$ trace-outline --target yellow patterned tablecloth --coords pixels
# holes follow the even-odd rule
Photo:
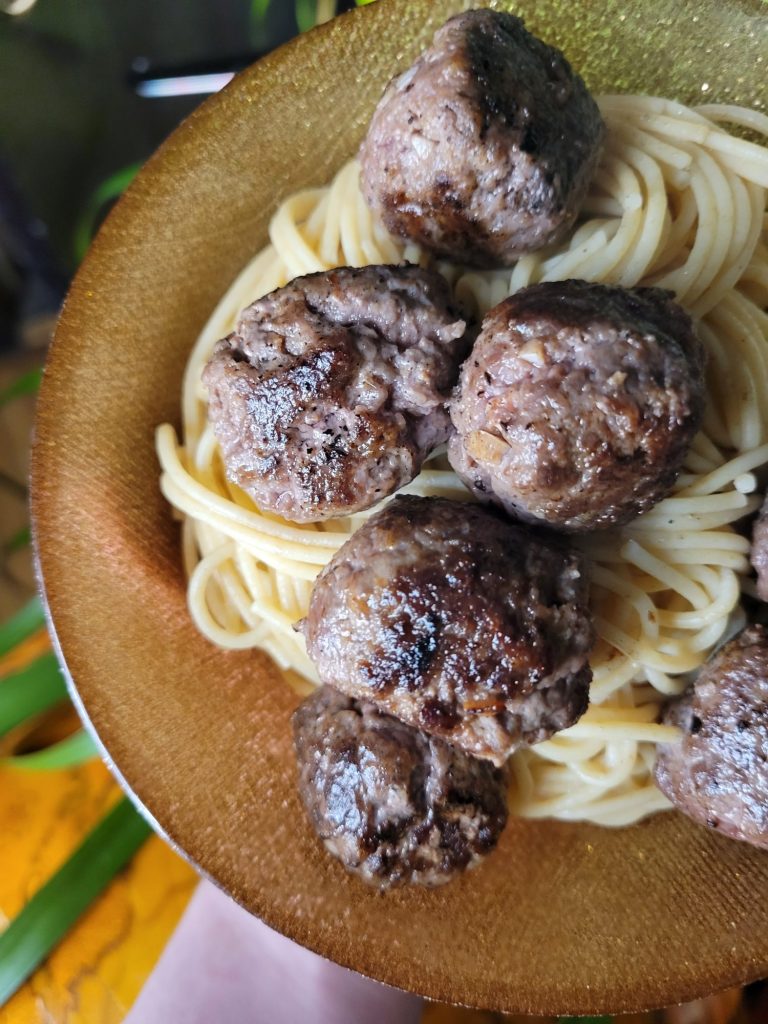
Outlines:
[[[193,870],[154,835],[142,848],[129,866],[94,904],[49,959],[0,1012],[0,1024],[117,1024],[121,1022],[165,945],[197,881]],[[0,924],[18,912],[26,900],[66,858],[119,795],[119,790],[102,764],[93,763],[77,769],[39,774],[0,769]]]
[[[117,1024],[122,1021],[180,917],[197,879],[192,869],[158,839],[152,836],[127,868],[90,909],[52,955],[0,1012],[0,1024]],[[0,928],[19,911],[27,899],[59,867],[120,794],[104,765],[94,762],[80,768],[49,773],[29,773],[0,767]],[[0,408],[0,545],[5,545],[27,520],[24,491],[27,475],[27,455],[33,415],[33,400],[24,399]],[[0,620],[15,610],[34,590],[29,551],[17,551],[0,561]],[[0,363],[0,390],[40,358]],[[26,656],[31,657],[48,646],[42,635]]]

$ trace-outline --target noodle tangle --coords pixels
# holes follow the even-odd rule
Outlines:
[[[741,595],[753,593],[748,576],[748,541],[733,525],[759,508],[758,473],[768,465],[768,150],[726,131],[726,123],[768,136],[768,116],[726,104],[689,108],[662,98],[616,95],[598,98],[608,130],[604,155],[576,229],[562,245],[523,257],[512,269],[484,272],[437,263],[463,302],[480,315],[518,289],[534,283],[574,277],[631,287],[641,284],[670,288],[693,317],[708,354],[706,415],[672,495],[623,528],[577,538],[591,565],[591,602],[599,638],[591,659],[594,675],[589,710],[576,725],[512,757],[511,813],[622,826],[671,805],[652,782],[656,744],[675,737],[675,729],[658,723],[663,702],[682,691],[713,649],[742,622]],[[396,241],[372,215],[359,190],[359,165],[351,160],[328,187],[303,191],[285,200],[271,222],[269,243],[245,268],[216,307],[190,354],[182,388],[182,440],[167,423],[156,432],[162,491],[181,519],[190,612],[200,632],[224,649],[262,647],[302,693],[319,681],[294,622],[306,613],[314,578],[349,536],[375,509],[343,519],[299,526],[257,509],[249,497],[227,479],[210,423],[201,373],[216,341],[231,331],[241,308],[297,276],[343,265],[429,261],[417,247]],[[404,492],[467,499],[469,494],[438,451]]]

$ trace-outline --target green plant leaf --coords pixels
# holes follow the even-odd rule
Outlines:
[[[299,32],[303,33],[315,27],[317,16],[317,5],[316,0],[295,0],[295,13],[296,21]]]
[[[361,7],[359,6],[364,6],[370,4],[374,2],[374,0],[355,0],[356,6]]]
[[[39,597],[34,597],[15,615],[0,626],[0,658],[43,626],[45,622],[45,617]]]
[[[78,263],[82,261],[94,235],[97,221],[100,211],[106,203],[119,197],[125,190],[139,171],[141,164],[137,163],[129,165],[113,174],[100,184],[91,197],[76,226],[74,236],[74,252]]]
[[[57,703],[66,699],[67,695],[65,683],[54,654],[44,654],[25,669],[0,680],[0,737],[28,719],[45,711]]]
[[[252,45],[259,50],[267,49],[269,41],[268,36],[267,15],[271,6],[271,0],[251,0],[249,20],[249,33]]]
[[[271,0],[251,0],[250,14],[252,22],[259,23],[263,22],[268,12],[271,5]]]
[[[557,1024],[612,1024],[614,1018],[610,1016],[591,1016],[589,1017],[563,1017],[559,1018]]]
[[[0,407],[20,397],[36,394],[39,388],[42,377],[42,368],[35,368],[23,374],[7,387],[0,392]]]
[[[4,546],[5,554],[10,554],[28,546],[31,541],[31,534],[29,526],[25,526],[10,538]]]
[[[151,832],[151,828],[124,797],[99,823],[62,867],[43,885],[0,936],[0,1007],[4,1004],[47,956],[82,914],[122,868],[126,865]]]
[[[51,771],[75,767],[93,759],[98,755],[96,746],[90,735],[83,730],[79,731],[44,749],[30,753],[17,755],[0,760],[0,766],[27,771]]]

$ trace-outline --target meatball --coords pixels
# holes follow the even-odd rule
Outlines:
[[[369,266],[360,269],[346,268],[305,276],[253,303],[242,312],[235,331],[217,344],[202,377],[209,393],[209,416],[219,441],[228,477],[249,494],[259,507],[297,522],[311,522],[364,510],[409,481],[419,472],[423,459],[448,436],[449,420],[445,404],[466,350],[465,323],[452,304],[450,290],[442,276],[414,267]]]
[[[308,650],[322,680],[357,698],[373,700],[380,709],[500,766],[518,746],[536,743],[575,723],[586,709],[591,673],[587,657],[593,642],[593,628],[587,602],[587,582],[579,555],[553,541],[540,539],[489,510],[466,502],[408,496],[396,498],[353,535],[318,577],[303,626]]]
[[[487,762],[467,755],[439,739],[430,737],[378,710],[372,703],[354,700],[327,686],[315,692],[296,710],[293,720],[301,796],[314,827],[330,853],[362,879],[383,889],[404,883],[436,886],[475,864],[494,847],[507,821],[507,789],[505,773]]]
[[[449,443],[449,461],[476,497],[500,505],[515,517],[569,531],[584,531],[623,523],[648,510],[670,492],[702,418],[704,406],[704,354],[687,315],[663,290],[643,288],[631,290],[572,280],[531,286],[506,299],[488,313],[451,404],[451,416],[457,432]]]
[[[756,586],[757,594],[761,601],[768,602],[768,497],[766,497],[753,527],[752,542],[750,554],[751,564],[757,575]]]
[[[521,255],[561,239],[573,224],[597,166],[605,130],[598,107],[562,54],[530,34],[517,16],[488,10],[475,10],[453,17],[436,33],[432,45],[411,68],[390,83],[375,112],[361,150],[362,184],[366,199],[392,233],[415,241],[444,257],[481,266],[508,265]]]
[[[768,630],[756,624],[745,629],[717,653],[701,672],[692,690],[668,708],[666,721],[683,729],[681,742],[660,746],[655,770],[656,782],[678,809],[693,819],[730,837],[768,848]]]

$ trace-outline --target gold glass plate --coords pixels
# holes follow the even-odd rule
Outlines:
[[[162,421],[178,422],[181,376],[192,341],[233,277],[266,240],[268,220],[284,197],[302,187],[324,184],[355,150],[386,80],[410,62],[448,15],[469,5],[453,0],[381,0],[295,41],[243,73],[183,124],[147,165],[104,225],[71,289],[52,348],[40,399],[33,467],[33,512],[42,578],[60,649],[84,709],[120,777],[173,843],[209,876],[268,924],[313,950],[370,976],[436,999],[527,1013],[623,1011],[671,1003],[768,974],[768,856],[666,814],[623,831],[550,822],[511,821],[498,850],[482,868],[437,891],[402,890],[383,897],[366,888],[326,855],[310,830],[296,793],[289,720],[296,699],[267,658],[255,652],[223,653],[198,636],[186,608],[177,528],[159,492],[152,431]],[[522,13],[531,29],[561,48],[595,91],[645,91],[689,101],[721,100],[765,107],[767,95],[768,10],[758,2],[532,0],[490,5]]]

